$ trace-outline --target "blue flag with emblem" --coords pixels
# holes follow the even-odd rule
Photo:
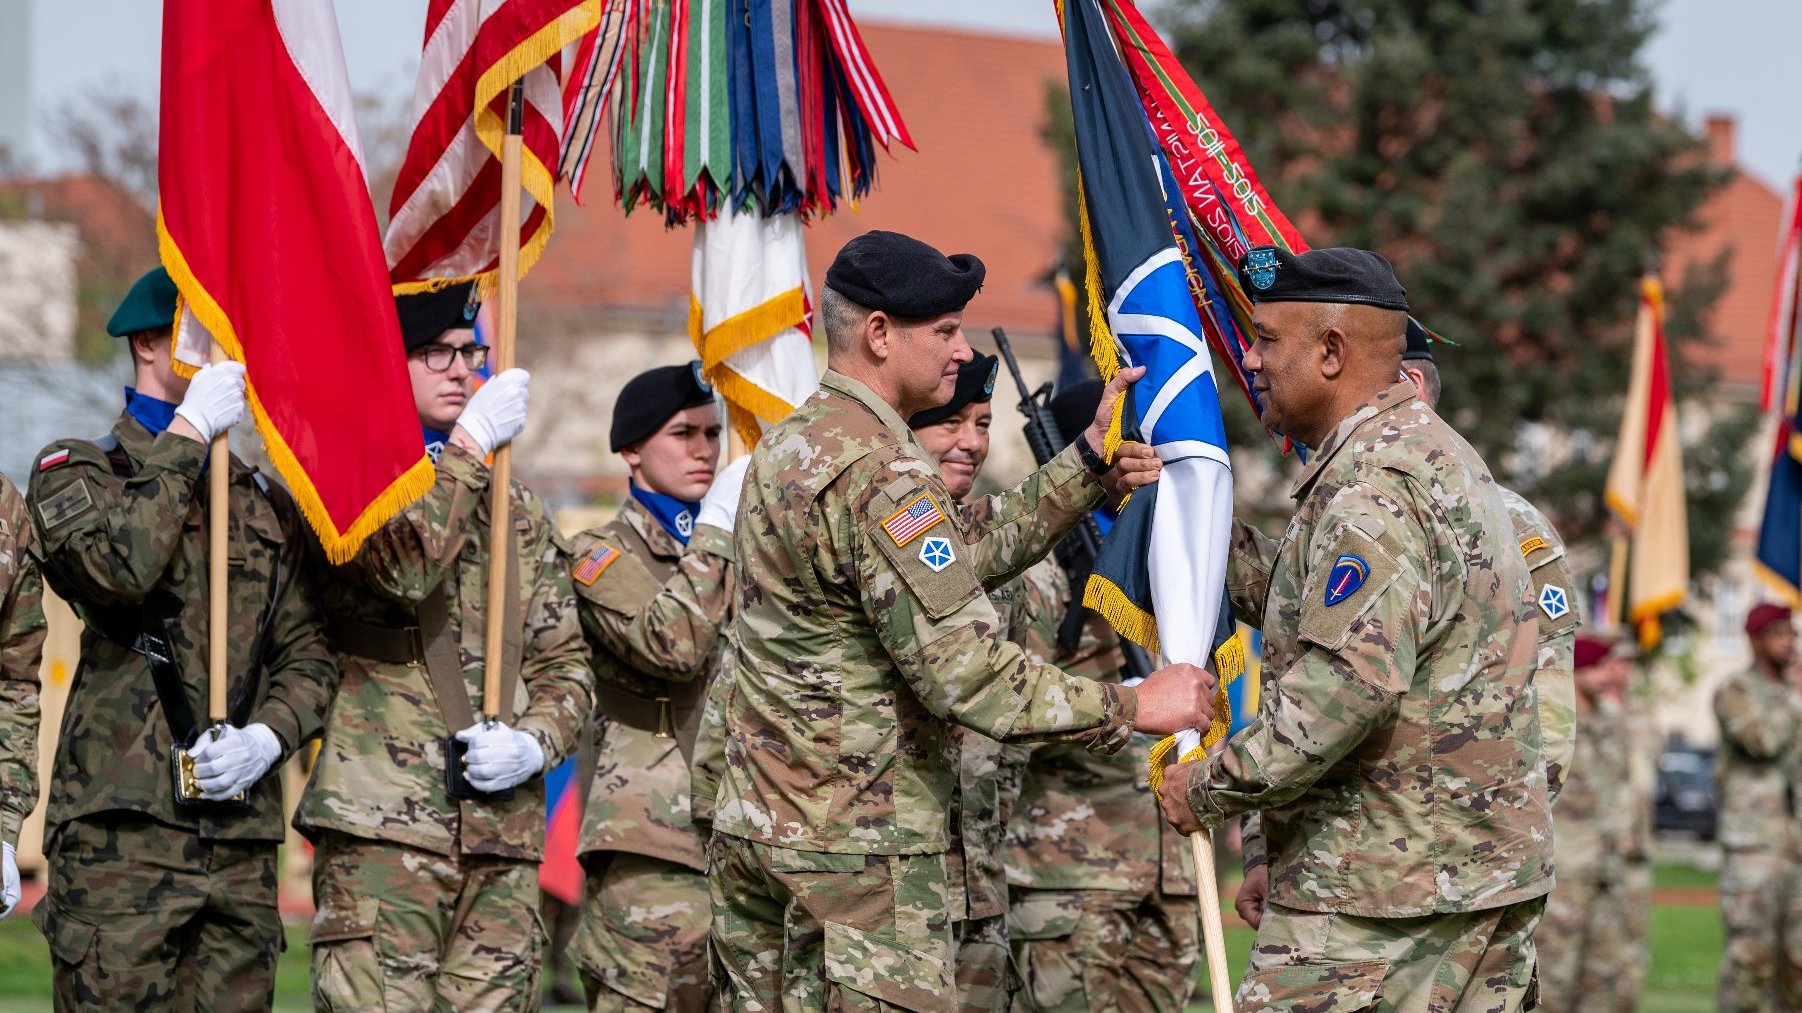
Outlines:
[[[1172,172],[1116,50],[1098,0],[1068,0],[1063,4],[1065,44],[1079,161],[1079,188],[1090,277],[1099,285],[1088,297],[1105,310],[1105,323],[1115,345],[1111,355],[1096,355],[1106,377],[1124,366],[1144,366],[1147,372],[1129,391],[1103,452],[1111,456],[1121,438],[1133,438],[1151,445],[1165,464],[1160,481],[1131,497],[1102,547],[1083,600],[1125,636],[1168,662],[1213,663],[1221,685],[1214,728],[1207,730],[1207,744],[1224,735],[1232,717],[1226,687],[1244,668],[1244,653],[1222,601],[1232,508],[1232,477],[1213,364],[1204,333],[1203,316],[1223,311],[1225,301],[1184,252],[1199,249]],[[1185,754],[1205,738],[1198,729],[1179,746]]]

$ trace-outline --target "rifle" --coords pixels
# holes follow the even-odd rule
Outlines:
[[[1071,604],[1059,626],[1057,641],[1059,649],[1067,653],[1076,650],[1086,618],[1086,610],[1083,604],[1084,590],[1098,558],[1102,539],[1099,525],[1092,514],[1086,514],[1078,525],[1054,546],[1053,554],[1070,584]],[[1048,381],[1035,390],[1029,390],[1004,329],[996,326],[992,331],[1000,357],[1004,360],[1021,396],[1019,409],[1025,420],[1024,433],[1036,463],[1042,467],[1068,445],[1049,407],[1054,385]],[[1153,671],[1144,649],[1122,638],[1125,674],[1128,678],[1142,679]]]

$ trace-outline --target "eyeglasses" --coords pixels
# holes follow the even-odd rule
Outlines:
[[[488,346],[477,344],[456,347],[440,344],[428,344],[419,350],[426,367],[433,372],[445,372],[450,368],[454,357],[461,355],[465,366],[472,372],[481,370],[486,364],[490,350]]]

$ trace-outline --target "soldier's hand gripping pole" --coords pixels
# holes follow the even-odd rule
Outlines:
[[[503,142],[500,217],[501,232],[496,295],[496,328],[491,355],[494,375],[513,368],[517,313],[519,235],[520,229],[523,92],[522,81],[515,81],[510,88],[507,127]],[[506,614],[506,577],[512,545],[510,511],[510,442],[494,449],[491,479],[490,538],[482,715],[486,723],[498,722],[503,706],[500,689],[504,650],[505,625],[511,617]]]

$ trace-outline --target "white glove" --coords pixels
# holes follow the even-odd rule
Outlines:
[[[194,773],[203,798],[217,801],[231,798],[255,784],[281,756],[282,748],[279,738],[265,724],[255,723],[241,729],[229,725],[223,726],[216,737],[210,729],[202,732],[199,741],[189,752],[195,762]]]
[[[486,454],[508,443],[520,433],[525,423],[530,375],[525,369],[511,368],[497,375],[482,385],[468,401],[457,422]]]
[[[15,849],[11,843],[0,844],[3,853],[0,862],[3,867],[3,884],[0,888],[0,918],[4,918],[19,901],[21,894],[21,881],[17,866]]]
[[[702,498],[696,520],[698,524],[711,525],[731,533],[744,486],[746,473],[750,462],[750,454],[745,454],[728,464],[716,477]]]
[[[214,436],[225,432],[242,419],[246,405],[245,366],[233,360],[205,365],[192,377],[185,395],[175,414],[189,422],[199,433],[203,442],[209,442]]]
[[[469,744],[464,760],[466,778],[473,787],[485,793],[514,787],[542,771],[545,761],[543,750],[534,736],[508,727],[504,724],[480,722],[457,733],[456,738]]]

